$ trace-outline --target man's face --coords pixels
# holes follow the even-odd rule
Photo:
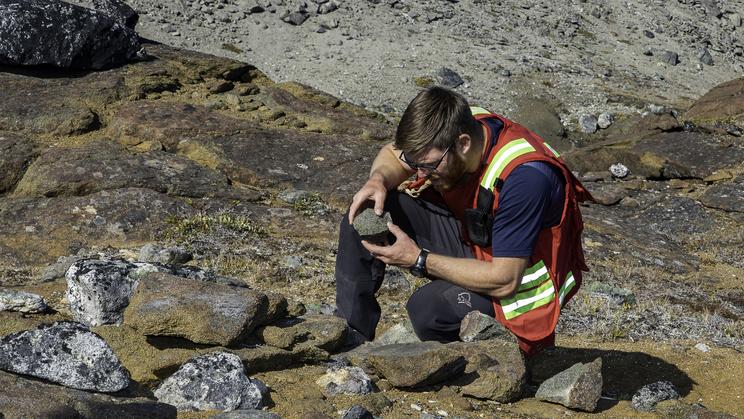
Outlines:
[[[426,149],[416,155],[411,160],[406,156],[401,156],[410,166],[417,170],[417,178],[426,177],[431,180],[433,186],[436,190],[444,192],[449,190],[456,186],[465,176],[466,172],[466,165],[465,156],[459,153],[456,145],[451,146],[453,147],[443,150],[436,148]]]

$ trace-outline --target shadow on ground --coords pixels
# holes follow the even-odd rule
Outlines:
[[[555,347],[544,352],[531,359],[527,360],[528,368],[531,374],[531,384],[538,385],[549,378],[579,362],[584,363],[590,362],[599,357],[602,357],[603,397],[598,404],[597,413],[606,410],[614,406],[620,400],[631,400],[634,393],[644,385],[660,381],[670,381],[675,385],[682,397],[690,393],[695,382],[684,372],[674,365],[654,356],[640,352],[628,352],[613,350]]]

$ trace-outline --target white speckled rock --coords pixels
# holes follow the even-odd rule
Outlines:
[[[89,259],[75,262],[66,273],[66,278],[68,286],[67,297],[70,308],[75,320],[90,326],[97,326],[105,324],[121,324],[124,310],[127,306],[137,284],[136,280],[128,275],[136,266],[123,260],[93,260]]]
[[[320,377],[316,382],[322,389],[323,393],[327,396],[334,396],[340,394],[367,394],[373,392],[373,386],[370,378],[360,367],[332,367],[327,370],[326,374]]]
[[[71,388],[101,392],[115,392],[126,388],[130,382],[129,373],[122,365],[106,342],[98,335],[90,331],[83,324],[72,322],[58,322],[51,325],[43,325],[36,329],[12,334],[0,339],[0,369],[7,371],[45,379]]]
[[[184,364],[171,376],[166,379],[156,390],[154,394],[159,401],[176,406],[179,411],[186,411],[253,409],[259,409],[265,406],[265,399],[268,393],[267,387],[259,380],[249,378],[239,357],[233,354],[222,352],[215,352],[194,358]]]
[[[40,313],[46,311],[48,307],[46,303],[41,296],[31,293],[6,289],[0,289],[0,311],[15,311],[25,313]]]

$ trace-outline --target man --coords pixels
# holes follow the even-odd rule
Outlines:
[[[531,355],[554,343],[554,330],[561,307],[575,294],[581,282],[581,271],[586,270],[581,245],[582,220],[577,202],[591,198],[552,148],[536,135],[525,128],[481,108],[470,108],[466,100],[455,92],[435,86],[419,93],[411,102],[401,118],[394,143],[384,146],[372,164],[369,179],[354,196],[348,214],[341,223],[336,269],[338,314],[367,339],[373,340],[381,309],[374,295],[381,285],[386,264],[409,268],[415,275],[428,277],[431,281],[417,290],[408,301],[407,310],[416,333],[421,340],[453,341],[458,339],[460,321],[469,311],[478,310],[496,318],[516,335],[523,351]],[[389,210],[393,221],[389,226],[395,242],[388,245],[364,242],[350,225],[361,210],[371,204],[378,215]],[[397,187],[415,174],[417,187],[424,181],[432,188],[414,191],[417,198],[397,191]]]

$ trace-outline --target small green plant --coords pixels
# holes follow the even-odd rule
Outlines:
[[[294,210],[302,214],[307,216],[312,215],[318,213],[322,213],[326,211],[327,207],[323,201],[318,193],[311,193],[301,197],[294,200],[291,205]]]
[[[255,222],[246,216],[233,214],[222,212],[223,213],[211,214],[200,213],[190,217],[169,217],[165,220],[169,228],[165,233],[166,238],[178,241],[189,240],[201,235],[212,234],[242,235],[267,236],[266,230]]]

